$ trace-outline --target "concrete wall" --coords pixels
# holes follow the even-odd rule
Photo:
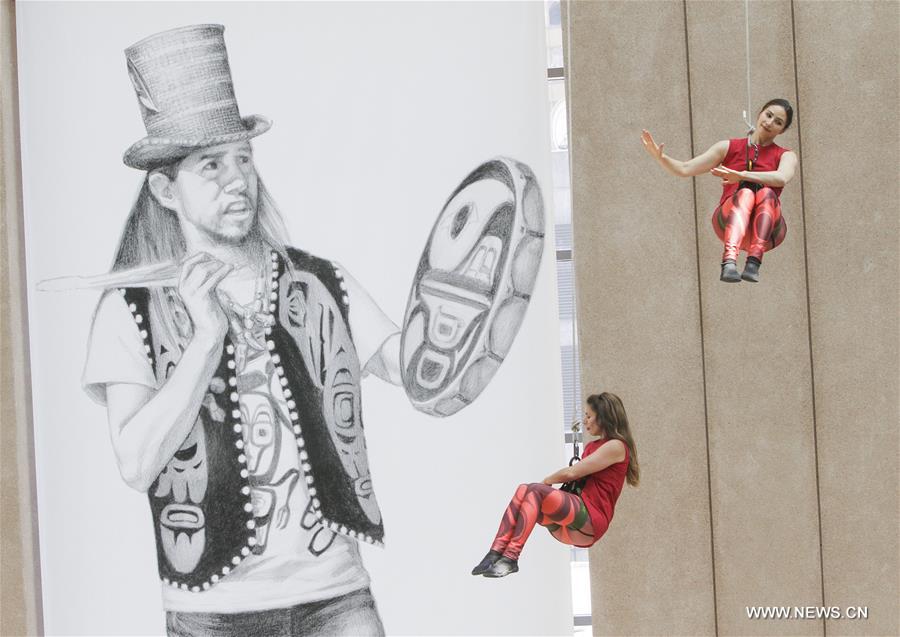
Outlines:
[[[592,607],[603,609],[595,629],[621,635],[643,625],[652,633],[657,625],[680,634],[711,634],[714,622],[702,342],[691,182],[671,180],[661,188],[653,185],[657,178],[642,161],[639,134],[641,122],[659,121],[659,132],[675,146],[690,145],[689,92],[686,82],[682,5],[675,3],[577,3],[573,8],[573,67],[569,78],[573,142],[574,247],[583,390],[592,393],[601,388],[620,394],[637,431],[639,460],[648,465],[639,491],[626,491],[621,498],[617,518],[606,537],[592,551]],[[641,32],[620,27],[632,21],[654,36],[642,44]],[[628,86],[614,86],[614,77],[628,78]],[[635,598],[653,600],[653,604],[633,604]],[[667,74],[679,81],[659,82]]]
[[[807,225],[810,317],[818,446],[824,593],[828,605],[869,605],[870,621],[827,622],[829,634],[900,634],[898,602],[898,446],[898,333],[898,232],[900,113],[898,87],[900,60],[900,3],[843,3],[797,3],[794,12],[799,100],[803,115],[804,200],[810,221]]]
[[[29,366],[27,351],[24,275],[24,246],[21,210],[21,193],[18,157],[18,116],[15,83],[15,42],[14,5],[7,0],[0,0],[0,136],[0,258],[0,513],[0,636],[33,635],[41,632],[40,601],[36,593],[40,580],[37,546],[37,529],[31,429],[31,396],[28,388]]]
[[[744,2],[570,2],[567,25],[576,276],[583,387],[586,391],[609,390],[623,397],[636,435],[644,477],[639,490],[626,489],[608,535],[591,550],[594,634],[899,634],[898,623],[898,315],[898,65],[900,4],[893,2],[793,2],[778,0],[750,3],[753,112],[769,97],[786,97],[796,105],[795,124],[778,142],[799,152],[802,169],[781,197],[789,232],[785,243],[765,257],[760,284],[725,285],[717,280],[722,247],[709,224],[721,187],[712,176],[683,181],[668,175],[645,154],[638,138],[648,127],[670,156],[688,159],[719,140],[743,134],[741,111],[747,108]],[[868,620],[749,620],[746,606],[868,606]]]

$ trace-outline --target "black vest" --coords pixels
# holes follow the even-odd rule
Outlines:
[[[272,251],[269,309],[276,322],[266,330],[266,344],[286,398],[312,512],[324,527],[358,540],[380,545],[384,535],[382,520],[371,484],[361,415],[360,367],[348,322],[348,300],[341,274],[331,263],[295,249],[288,249],[289,267],[279,253]],[[160,578],[169,585],[196,592],[210,588],[248,556],[259,551],[244,444],[234,346],[230,334],[225,337],[221,358],[191,433],[148,490],[155,531]],[[145,349],[159,383],[165,382],[181,355],[181,349],[155,324],[150,292],[145,288],[128,288],[122,290],[144,342]]]

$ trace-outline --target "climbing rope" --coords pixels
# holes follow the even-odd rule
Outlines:
[[[577,311],[577,300],[575,280],[576,276],[574,258],[575,249],[574,244],[574,189],[570,186],[574,175],[573,168],[573,157],[572,112],[573,72],[572,49],[572,25],[573,19],[571,13],[573,9],[574,2],[568,2],[566,8],[566,19],[565,23],[566,33],[566,55],[564,59],[564,75],[567,89],[566,96],[569,177],[570,181],[569,196],[570,209],[572,217],[573,237],[571,249],[572,275],[572,291],[571,295],[572,311],[572,325],[573,386],[573,415],[572,432],[575,455],[578,455],[578,434],[580,430],[580,416],[581,404],[579,374],[579,356],[578,337],[576,323]]]
[[[744,0],[745,10],[745,33],[746,55],[746,77],[747,99],[747,110],[743,112],[743,119],[748,128],[748,136],[753,133],[755,129],[755,125],[750,119],[752,111],[751,93],[750,48],[750,32],[749,9],[749,0]]]

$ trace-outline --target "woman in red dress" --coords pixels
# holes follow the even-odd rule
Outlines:
[[[636,449],[621,400],[613,394],[604,393],[587,397],[583,423],[586,433],[600,438],[585,445],[583,460],[548,476],[540,483],[520,484],[503,515],[499,529],[488,553],[473,570],[472,574],[495,578],[519,571],[517,561],[524,545],[535,525],[545,526],[556,539],[565,544],[581,547],[590,547],[605,533],[613,516],[614,508],[625,481],[636,487],[639,481],[639,468]],[[585,479],[580,495],[555,489],[550,485]]]
[[[793,118],[793,108],[786,99],[770,99],[759,112],[756,125],[749,137],[719,141],[704,153],[687,161],[674,159],[663,153],[664,144],[657,145],[647,130],[642,131],[642,142],[648,153],[670,173],[682,177],[692,177],[708,172],[722,180],[723,192],[712,219],[714,229],[724,244],[720,280],[727,282],[758,281],[763,253],[779,245],[785,237],[786,225],[781,215],[779,196],[782,189],[794,176],[799,161],[795,153],[774,143],[775,137],[789,128]],[[747,259],[742,274],[736,269],[739,250],[747,251]]]

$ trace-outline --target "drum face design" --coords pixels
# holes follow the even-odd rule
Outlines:
[[[544,233],[543,199],[533,173],[526,165],[504,157],[484,163],[467,177],[452,194],[439,215],[418,265],[404,319],[401,355],[403,382],[409,399],[417,409],[436,416],[449,416],[474,400],[486,386],[508,353],[528,306],[543,251]]]

